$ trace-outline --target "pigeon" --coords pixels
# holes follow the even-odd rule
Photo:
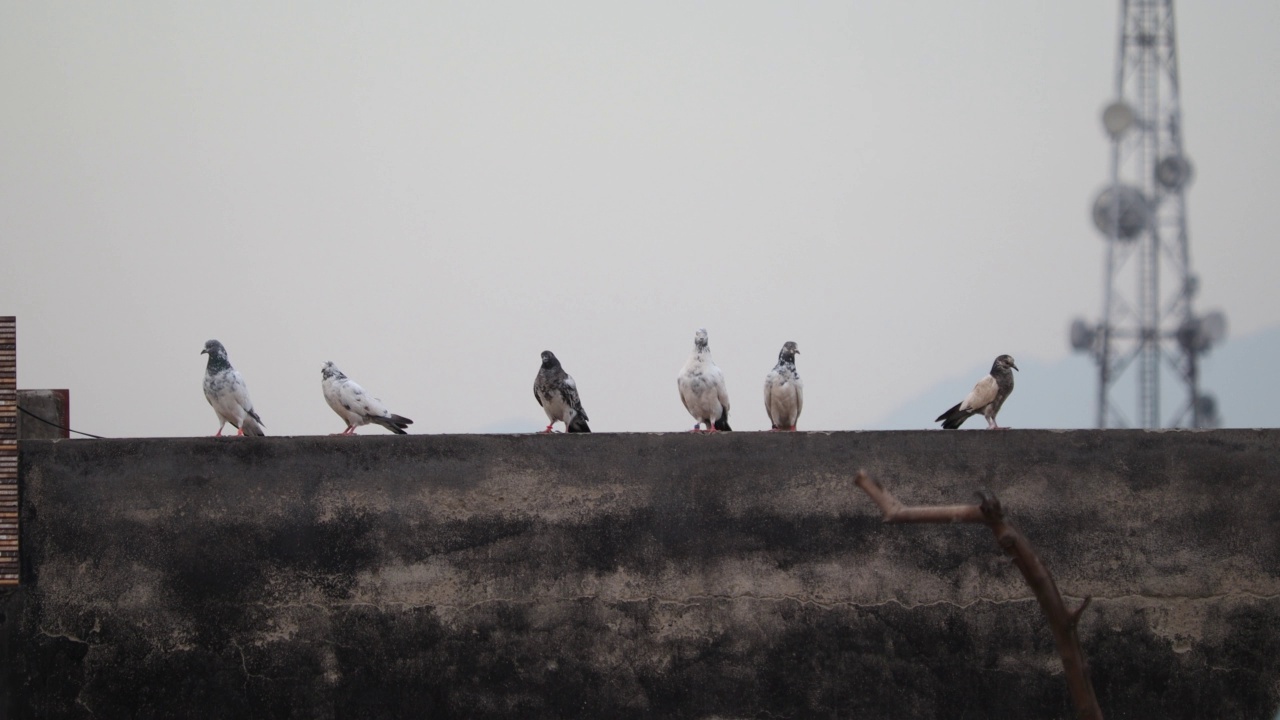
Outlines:
[[[200,353],[209,355],[203,385],[204,394],[221,422],[215,437],[221,437],[224,424],[229,423],[238,429],[237,435],[264,436],[263,424],[259,415],[255,412],[242,376],[229,363],[225,347],[217,340],[208,340]]]
[[[407,434],[405,428],[414,422],[404,417],[390,413],[379,399],[371,396],[358,384],[351,380],[331,361],[326,361],[322,369],[322,389],[325,400],[329,405],[346,423],[347,427],[340,435],[353,435],[357,427],[371,422],[380,425],[396,434]]]
[[[782,346],[776,366],[766,377],[764,387],[764,396],[765,406],[772,424],[771,430],[795,430],[797,421],[803,406],[803,385],[795,366],[795,355],[799,353],[795,342],[788,341]]]
[[[568,433],[591,433],[587,423],[589,419],[582,405],[574,379],[564,371],[560,362],[550,350],[541,352],[541,366],[535,378],[533,389],[535,398],[541,406],[549,419],[549,423],[543,432],[551,432],[556,421],[563,422]]]
[[[694,350],[677,378],[677,383],[681,398],[686,408],[696,421],[693,431],[731,431],[728,421],[729,403],[725,380],[722,372],[712,361],[708,345],[708,333],[704,327],[695,333]],[[705,426],[705,430],[700,429],[700,425]]]
[[[1003,429],[996,423],[996,416],[1014,388],[1014,380],[1011,370],[1018,370],[1013,357],[1006,354],[996,357],[989,375],[980,379],[965,399],[936,418],[935,422],[941,421],[943,429],[958,429],[970,416],[980,413],[987,419],[989,429]]]

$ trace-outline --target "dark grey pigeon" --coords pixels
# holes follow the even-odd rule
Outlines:
[[[795,356],[799,351],[795,342],[788,341],[783,346],[779,354],[777,363],[771,372],[766,377],[764,388],[764,398],[767,412],[771,421],[771,430],[794,431],[803,406],[803,385],[795,365]]]
[[[548,417],[549,423],[544,432],[551,432],[556,421],[564,422],[568,433],[589,433],[588,417],[583,408],[574,379],[565,372],[556,356],[550,351],[543,351],[541,355],[541,366],[536,376],[533,389],[535,397]]]
[[[229,423],[238,429],[237,435],[261,436],[265,435],[261,418],[254,410],[243,377],[230,365],[225,347],[218,340],[208,340],[200,353],[209,355],[203,385],[203,390],[206,398],[215,411],[220,423],[216,436],[220,436],[224,425]]]
[[[996,357],[989,375],[979,380],[965,399],[936,418],[935,422],[942,422],[943,429],[957,429],[971,416],[980,413],[987,419],[989,429],[1003,429],[996,423],[996,417],[1006,399],[1012,393],[1014,386],[1013,370],[1018,369],[1012,357],[1006,354]]]

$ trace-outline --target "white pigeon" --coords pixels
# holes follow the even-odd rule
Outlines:
[[[322,389],[324,397],[329,406],[343,419],[348,427],[340,435],[353,435],[357,427],[371,422],[382,426],[396,434],[407,434],[405,428],[413,422],[412,420],[390,413],[378,398],[372,397],[358,384],[350,379],[331,361],[326,361],[322,369]]]
[[[972,415],[980,413],[987,419],[989,429],[1005,429],[997,424],[996,417],[1006,399],[1012,393],[1014,385],[1012,370],[1018,370],[1013,357],[1005,354],[997,357],[993,363],[990,373],[978,381],[965,399],[936,418],[934,422],[942,422],[943,429],[957,429]]]
[[[254,410],[243,377],[230,365],[225,347],[218,340],[208,340],[201,353],[209,356],[203,383],[204,394],[221,422],[215,437],[220,437],[224,426],[229,423],[238,429],[237,435],[265,436],[262,420]]]
[[[694,431],[700,431],[700,425],[705,426],[705,432],[731,431],[728,421],[729,401],[723,372],[712,361],[708,345],[708,334],[706,329],[699,329],[695,335],[693,352],[676,380],[681,398],[686,408],[696,421]]]
[[[764,400],[766,409],[772,424],[771,430],[789,430],[794,431],[803,406],[803,384],[795,366],[795,356],[799,351],[795,342],[788,341],[782,346],[776,366],[766,377],[764,385]]]

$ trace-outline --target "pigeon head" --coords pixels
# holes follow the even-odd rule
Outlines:
[[[212,339],[206,342],[201,354],[207,354],[209,357],[207,365],[207,372],[211,374],[230,367],[230,365],[225,348],[219,341]]]
[[[347,376],[331,361],[326,361],[322,369],[322,379],[343,378]]]
[[[551,369],[560,366],[560,363],[552,351],[547,350],[541,353],[541,367],[545,369]]]
[[[694,341],[695,349],[698,351],[705,351],[708,347],[708,334],[706,328],[701,328],[696,331]]]
[[[1018,370],[1013,357],[1009,355],[1005,354],[996,358],[993,364],[992,370],[992,374],[994,374],[998,371],[1008,372],[1008,369]]]
[[[783,345],[779,355],[779,361],[791,364],[794,364],[795,360],[794,356],[800,352],[795,342],[789,341]]]

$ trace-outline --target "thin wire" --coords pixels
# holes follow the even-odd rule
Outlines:
[[[46,424],[65,431],[97,439],[107,439],[101,436],[83,432],[66,427],[50,421],[31,412],[19,405],[18,408],[21,412],[34,419]]]

